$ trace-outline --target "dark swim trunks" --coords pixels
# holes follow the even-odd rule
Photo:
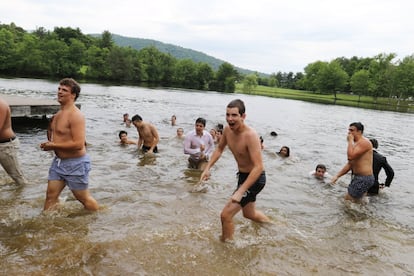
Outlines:
[[[245,193],[242,198],[240,202],[240,204],[243,208],[245,206],[250,202],[255,202],[256,200],[256,195],[264,188],[266,181],[266,176],[264,170],[256,181]],[[244,182],[247,178],[249,174],[250,173],[246,173],[238,172],[238,185],[236,190],[235,191],[239,190],[238,189]]]
[[[373,175],[363,176],[357,175],[353,175],[352,178],[350,185],[348,187],[348,194],[357,199],[362,198],[364,194],[368,191],[370,187],[374,185],[374,183],[375,179]]]
[[[142,151],[145,153],[148,152],[151,147],[143,145],[142,147]],[[153,151],[153,153],[158,153],[158,150],[156,145]]]

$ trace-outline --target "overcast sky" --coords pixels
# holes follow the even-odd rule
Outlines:
[[[381,53],[396,53],[399,60],[414,53],[414,1],[408,0],[313,0],[257,0],[253,1],[233,0],[123,0],[116,1],[102,0],[74,0],[68,1],[46,0],[0,0],[0,22],[7,25],[12,22],[26,30],[33,30],[40,26],[52,31],[54,27],[66,27],[79,28],[84,34],[108,32],[125,36],[152,39],[199,51],[228,62],[236,66],[265,73],[282,72],[302,72],[305,66],[316,61],[330,61],[337,57],[372,57]]]

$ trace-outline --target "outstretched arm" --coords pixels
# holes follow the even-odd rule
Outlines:
[[[200,181],[208,180],[210,176],[210,169],[221,156],[227,144],[227,141],[225,135],[223,135],[218,145],[215,150],[211,156],[209,161],[205,168],[200,177]]]
[[[335,184],[338,179],[342,176],[349,172],[351,169],[351,164],[349,161],[331,180],[331,183],[334,184]]]

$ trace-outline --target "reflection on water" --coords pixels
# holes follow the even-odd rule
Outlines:
[[[66,189],[62,194],[62,207],[52,214],[42,214],[48,170],[53,156],[48,152],[39,151],[38,145],[47,138],[44,129],[16,128],[21,143],[20,160],[25,173],[31,181],[26,187],[18,188],[0,169],[0,256],[2,275],[192,275],[332,275],[352,274],[375,275],[408,275],[414,273],[412,262],[414,243],[413,197],[410,185],[413,173],[412,115],[314,104],[296,101],[239,95],[162,90],[131,87],[120,87],[83,84],[79,100],[87,120],[88,152],[92,159],[90,191],[104,209],[92,214],[83,210],[81,205]],[[182,140],[175,139],[176,127],[182,127],[187,132],[193,129],[195,117],[206,117],[208,129],[220,123],[225,123],[225,104],[236,97],[241,97],[247,104],[247,123],[253,126],[264,139],[265,149],[263,153],[267,177],[267,185],[258,197],[257,207],[272,219],[272,224],[260,225],[244,219],[240,213],[235,219],[235,241],[223,244],[218,240],[221,233],[220,212],[236,185],[237,168],[231,153],[227,150],[213,168],[211,179],[205,184],[208,188],[206,193],[191,193],[199,179],[200,172],[187,168],[187,156],[183,154]],[[385,155],[397,174],[391,187],[365,205],[345,204],[342,199],[350,177],[345,176],[334,186],[310,178],[308,174],[319,163],[326,164],[330,173],[334,174],[342,167],[346,158],[346,136],[348,123],[361,120],[366,126],[366,136],[379,139],[379,150]],[[135,128],[125,128],[121,123],[124,112],[141,115],[143,119],[157,125],[161,138],[158,155],[150,156],[139,154],[134,146],[123,147],[118,144],[118,131],[124,128],[131,139],[138,139]],[[42,98],[55,99],[56,83],[26,79],[6,80],[0,79],[0,92]],[[291,158],[281,159],[275,153],[284,144],[291,148]],[[169,119],[173,113],[177,116],[177,126],[172,128]],[[274,130],[279,134],[276,138],[269,134]]]

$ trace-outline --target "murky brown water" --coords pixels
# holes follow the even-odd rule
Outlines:
[[[413,115],[307,103],[296,101],[239,95],[228,95],[130,87],[103,86],[83,83],[79,100],[87,119],[87,138],[93,167],[90,177],[90,188],[93,195],[104,208],[94,215],[84,211],[68,190],[62,192],[63,208],[57,212],[45,215],[41,212],[45,196],[48,169],[53,156],[49,153],[40,151],[37,145],[46,138],[45,130],[33,128],[16,128],[21,144],[20,158],[22,166],[30,181],[29,186],[17,188],[0,168],[0,275],[305,275],[414,275],[414,228],[412,180],[414,176]],[[176,128],[169,125],[171,115],[176,114],[178,125],[190,131],[197,116],[206,117],[208,129],[219,123],[225,123],[225,105],[236,97],[243,98],[247,107],[247,123],[253,126],[265,140],[264,158],[267,175],[267,185],[258,198],[257,207],[262,210],[274,221],[274,225],[261,225],[250,222],[240,215],[236,217],[235,242],[222,244],[219,240],[221,229],[219,214],[236,185],[236,165],[230,152],[226,151],[213,170],[207,193],[190,193],[199,177],[199,172],[188,169],[181,142],[174,138]],[[325,163],[332,174],[341,168],[346,158],[346,136],[348,123],[359,120],[365,124],[367,137],[376,137],[380,143],[380,152],[384,153],[396,172],[396,176],[391,188],[371,200],[367,206],[345,205],[342,198],[350,177],[344,176],[338,186],[332,187],[309,178],[308,173],[319,163]],[[122,147],[117,144],[119,130],[125,129],[121,124],[123,112],[140,115],[157,126],[161,136],[160,153],[154,158],[147,158],[136,154],[135,146]],[[54,99],[57,84],[40,80],[0,79],[0,93]],[[283,145],[291,146],[292,159],[282,161],[273,153]],[[137,138],[135,128],[127,128],[130,138]],[[269,136],[272,129],[278,133],[277,137]]]

